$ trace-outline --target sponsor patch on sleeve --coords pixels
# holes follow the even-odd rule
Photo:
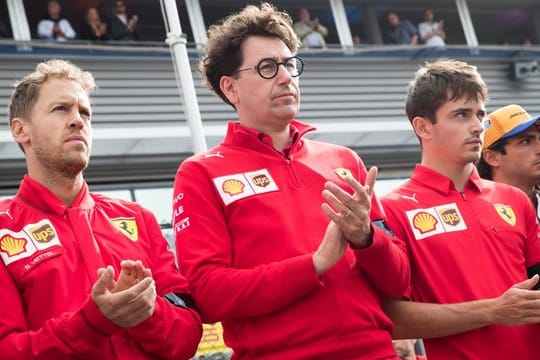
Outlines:
[[[269,173],[267,169],[261,169],[256,171],[235,174],[214,178],[213,181],[225,205],[229,205],[235,201],[254,195],[280,190],[275,182]]]

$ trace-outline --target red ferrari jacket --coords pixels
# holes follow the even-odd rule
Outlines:
[[[230,123],[227,136],[222,144],[204,154],[198,155],[183,162],[176,176],[173,214],[180,268],[190,282],[193,296],[205,322],[222,321],[225,341],[234,351],[234,359],[370,359],[396,357],[391,341],[392,324],[381,308],[382,296],[400,297],[408,286],[409,268],[404,245],[375,224],[384,217],[374,199],[371,215],[374,225],[373,245],[363,250],[348,249],[343,258],[322,276],[318,278],[311,258],[323,238],[329,220],[320,207],[325,200],[321,195],[325,181],[332,181],[352,192],[341,176],[348,173],[363,183],[367,172],[361,160],[352,150],[331,144],[304,139],[303,135],[312,128],[295,120],[292,125],[294,142],[286,156],[274,149],[268,136],[243,127],[236,123]]]
[[[172,253],[167,249],[167,244],[153,215],[135,203],[89,193],[86,183],[71,206],[67,206],[43,186],[26,176],[15,198],[0,201],[0,303],[3,309],[0,319],[0,354],[3,359],[151,359],[163,358],[188,359],[195,353],[202,330],[198,314],[192,310],[172,305],[161,296],[170,293],[188,293],[186,281],[177,271]],[[129,329],[120,328],[104,317],[90,297],[91,289],[97,278],[97,268],[113,265],[116,275],[120,270],[119,264],[122,259],[140,260],[151,269],[158,295],[153,315],[141,324]]]

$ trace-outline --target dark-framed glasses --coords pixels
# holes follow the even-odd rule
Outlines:
[[[303,71],[304,65],[303,60],[296,56],[293,56],[286,59],[282,62],[278,62],[278,61],[272,58],[262,58],[257,65],[253,67],[236,70],[233,74],[236,73],[249,70],[257,70],[258,75],[265,79],[270,79],[274,78],[277,74],[279,70],[279,66],[283,65],[289,74],[293,77],[297,77],[301,75]]]

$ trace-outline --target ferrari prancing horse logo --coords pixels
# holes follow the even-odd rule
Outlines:
[[[494,204],[494,206],[497,212],[501,218],[509,224],[513,226],[515,226],[516,222],[516,217],[514,212],[512,208],[509,206],[501,204]]]

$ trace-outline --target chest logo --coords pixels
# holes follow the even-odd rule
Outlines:
[[[0,251],[7,254],[8,258],[9,257],[15,256],[25,252],[27,244],[27,240],[23,238],[17,238],[12,236],[8,234],[4,236],[0,239]]]
[[[337,168],[333,171],[342,179],[346,179],[344,178],[348,175],[352,177],[352,173],[349,169],[343,168]]]
[[[138,239],[138,229],[137,224],[134,218],[115,218],[117,219],[112,219],[112,222],[115,227],[132,241],[137,241]]]
[[[446,224],[451,226],[455,226],[459,224],[460,222],[460,217],[458,213],[456,208],[449,208],[447,209],[443,209],[439,210],[439,213],[442,221]]]
[[[509,224],[513,226],[515,226],[516,222],[516,217],[514,212],[512,208],[509,206],[501,204],[494,204],[494,206],[497,212],[502,219]]]
[[[451,203],[429,208],[417,209],[406,211],[406,215],[415,239],[419,240],[436,235],[450,232],[466,230],[467,226],[458,208],[456,203]]]
[[[252,196],[280,190],[267,169],[261,169],[255,171],[233,174],[215,178],[213,180],[215,186],[225,204],[228,205],[238,200]]]
[[[28,231],[34,240],[40,243],[47,243],[54,239],[56,235],[54,230],[50,224],[48,223],[43,224],[45,225],[38,226],[34,228],[29,228]]]
[[[422,234],[435,230],[437,223],[437,219],[432,215],[426,212],[420,212],[414,215],[412,222],[414,227]]]
[[[0,257],[6,266],[21,259],[31,259],[34,255],[40,251],[46,251],[47,254],[61,252],[61,245],[58,234],[53,225],[48,219],[43,219],[38,222],[25,225],[20,231],[13,231],[6,229],[0,229]],[[39,256],[32,260],[36,264],[45,259]]]

